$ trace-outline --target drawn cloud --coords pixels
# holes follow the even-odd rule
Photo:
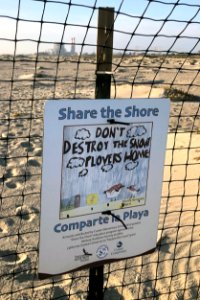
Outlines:
[[[75,137],[77,139],[84,140],[90,137],[91,136],[90,131],[84,128],[80,129],[79,128],[76,132]]]
[[[104,172],[109,172],[113,167],[113,165],[111,164],[107,164],[103,166],[102,165],[101,170]]]
[[[83,158],[78,157],[74,157],[70,159],[66,167],[71,169],[75,168],[82,167],[85,161]]]
[[[129,171],[133,170],[138,166],[139,162],[138,161],[136,162],[131,162],[133,161],[130,162],[125,165],[125,169]]]
[[[133,126],[127,131],[127,135],[125,135],[129,138],[140,136],[144,135],[147,131],[147,129],[142,125],[138,125],[140,126]]]
[[[79,177],[83,177],[87,175],[88,174],[88,170],[86,169],[84,169],[79,172]]]

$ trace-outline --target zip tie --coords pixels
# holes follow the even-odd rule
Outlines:
[[[114,119],[107,119],[107,122],[111,124],[118,124],[125,125],[129,126],[130,124],[130,123],[118,121]]]
[[[113,213],[109,210],[105,211],[103,211],[102,214],[105,215],[109,215],[113,217],[117,220],[120,221],[125,228],[126,229],[128,229],[126,225],[122,219],[118,216]]]

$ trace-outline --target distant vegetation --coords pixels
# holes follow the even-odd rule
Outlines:
[[[138,51],[126,52],[120,51],[118,52],[114,51],[113,56],[113,58],[129,57],[130,58],[139,57],[141,56],[149,58],[158,58],[158,59],[163,57],[178,58],[192,59],[194,64],[196,62],[193,60],[199,60],[200,58],[200,53],[194,53],[190,54],[186,53],[171,53],[144,51]],[[5,61],[22,60],[32,60],[37,58],[37,56],[57,57],[59,56],[63,57],[78,56],[80,55],[74,51],[70,52],[64,52],[63,48],[61,48],[60,52],[58,49],[58,45],[56,45],[53,50],[54,51],[48,51],[40,52],[32,54],[16,54],[18,55],[4,54],[0,55],[0,61]],[[83,52],[85,53],[81,53],[81,57],[86,58],[93,58],[97,57],[95,52],[91,53]]]
[[[178,89],[172,88],[170,89],[166,89],[164,93],[164,96],[171,99],[173,101],[200,101],[200,97],[194,95],[189,93],[185,93],[184,91]]]

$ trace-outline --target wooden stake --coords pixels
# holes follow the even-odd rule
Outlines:
[[[112,65],[113,43],[113,37],[114,15],[114,8],[99,8],[98,27],[97,50],[97,59],[96,78],[96,82],[95,99],[106,99],[110,98],[111,80]],[[88,300],[103,300],[103,286],[104,280],[103,276],[104,272],[103,269],[103,265],[99,267],[91,267],[89,277],[89,287]]]
[[[114,8],[99,8],[98,28],[97,47],[97,57],[96,82],[96,86],[95,99],[101,99],[110,98],[111,78],[112,66],[113,44],[113,37],[114,15]]]

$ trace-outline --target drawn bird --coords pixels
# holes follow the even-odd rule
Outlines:
[[[135,185],[131,185],[127,187],[128,190],[131,194],[133,199],[134,197],[135,199],[135,197],[140,190],[138,187],[137,189]]]
[[[106,194],[107,198],[116,200],[117,196],[119,195],[121,191],[124,186],[124,185],[121,184],[121,183],[117,183],[119,184],[116,184],[112,186],[108,189],[105,191],[103,192]]]

